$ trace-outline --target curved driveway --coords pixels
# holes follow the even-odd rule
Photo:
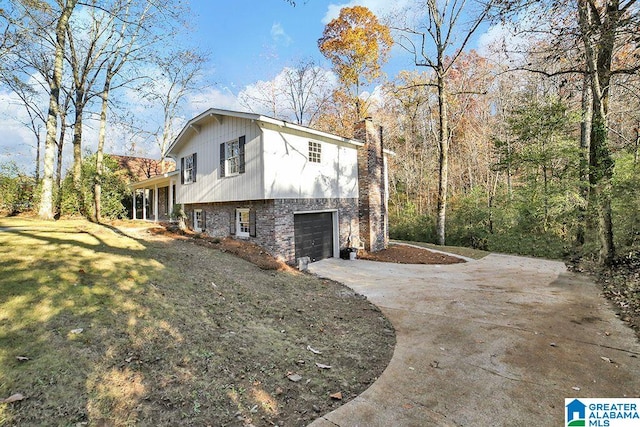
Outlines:
[[[397,344],[390,364],[378,380],[357,398],[312,423],[313,427],[384,426],[473,426],[564,425],[564,397],[640,397],[640,346],[633,332],[618,319],[595,285],[585,277],[568,272],[560,262],[493,254],[482,259],[463,264],[436,266],[391,264],[359,260],[351,261],[329,259],[310,264],[309,270],[313,273],[345,284],[377,305],[396,328]]]

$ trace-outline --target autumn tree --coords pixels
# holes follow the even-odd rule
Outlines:
[[[523,12],[532,19],[543,21],[553,36],[555,46],[572,46],[577,53],[575,62],[565,62],[566,66],[558,70],[542,70],[548,77],[560,74],[578,73],[584,76],[583,105],[583,136],[580,141],[584,148],[588,147],[588,168],[584,168],[588,175],[588,198],[598,222],[589,220],[591,216],[585,216],[586,229],[591,229],[596,222],[599,245],[599,261],[603,264],[610,264],[615,255],[611,197],[614,162],[610,145],[611,134],[609,111],[612,88],[616,87],[617,77],[637,73],[640,67],[637,53],[639,49],[635,39],[640,22],[637,0],[574,0],[570,2],[545,1],[533,3],[523,0],[500,0],[501,7],[519,24]],[[624,52],[627,61],[616,60]],[[560,58],[564,53],[557,49],[556,54]],[[549,20],[549,16],[561,18]]]
[[[416,25],[409,22],[394,27],[400,38],[399,44],[413,56],[416,66],[425,67],[432,71],[433,75],[430,81],[423,84],[436,88],[438,103],[438,124],[439,172],[436,228],[438,244],[445,245],[445,228],[447,204],[449,163],[449,148],[452,136],[449,119],[449,108],[451,93],[448,83],[449,74],[482,22],[487,18],[492,4],[491,0],[484,3],[462,0],[447,0],[443,1],[430,0],[416,9],[402,12],[407,17],[424,17],[423,21]],[[401,22],[399,15],[395,22]]]
[[[367,8],[360,6],[342,8],[338,17],[327,24],[323,32],[323,36],[318,41],[318,46],[322,54],[331,61],[345,91],[354,101],[356,121],[360,119],[367,113],[367,103],[361,105],[360,95],[362,87],[373,82],[382,75],[381,66],[387,60],[389,51],[393,43],[389,28],[379,22],[376,16]]]

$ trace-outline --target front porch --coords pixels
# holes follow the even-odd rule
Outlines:
[[[174,171],[155,176],[151,178],[131,184],[130,188],[133,190],[132,205],[132,219],[141,219],[155,222],[162,221],[170,221],[173,208],[176,198],[176,184],[179,177],[179,171]]]

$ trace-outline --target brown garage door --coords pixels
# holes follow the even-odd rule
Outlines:
[[[307,256],[313,261],[331,257],[333,256],[333,221],[331,212],[296,214],[294,218],[295,253],[296,259]]]

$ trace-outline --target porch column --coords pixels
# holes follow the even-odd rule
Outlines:
[[[159,218],[158,213],[159,215],[158,204],[158,187],[156,183],[154,186],[153,200],[154,206],[153,205],[154,211],[154,222],[158,222]]]
[[[170,219],[174,219],[172,218],[174,202],[173,197],[174,199],[173,190],[173,181],[171,180],[169,181],[168,198],[168,207]]]
[[[136,198],[137,190],[135,189],[133,189],[133,202],[132,200],[133,210],[132,219],[135,220],[136,220]]]
[[[145,187],[142,191],[143,198],[142,203],[142,218],[143,220],[147,220],[147,190]]]

